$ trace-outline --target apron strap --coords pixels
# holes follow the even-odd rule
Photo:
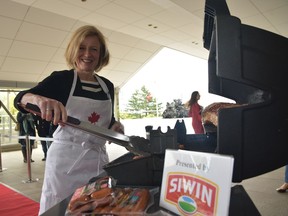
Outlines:
[[[97,75],[95,73],[95,76],[103,90],[107,95],[110,100],[111,98],[111,97],[107,86],[103,80]]]

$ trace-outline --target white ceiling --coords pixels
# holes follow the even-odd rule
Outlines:
[[[83,2],[78,0],[1,0],[0,7],[0,88],[25,87],[25,82],[37,83],[53,71],[67,68],[63,56],[66,45],[72,32],[78,27],[84,24],[92,24],[98,27],[108,39],[108,43],[112,58],[110,64],[99,73],[110,79],[116,87],[120,88],[163,47],[167,47],[205,59],[208,57],[208,51],[203,48],[202,38],[204,22],[204,0],[87,0]],[[288,0],[227,0],[231,15],[239,17],[243,23],[264,29],[288,37]]]

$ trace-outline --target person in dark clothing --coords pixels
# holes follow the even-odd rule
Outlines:
[[[19,112],[17,114],[17,121],[19,122],[20,126],[19,132],[19,136],[24,136],[28,135],[29,136],[34,136],[36,135],[35,124],[36,118],[33,114],[29,113],[25,113]],[[21,148],[23,156],[23,159],[24,163],[27,163],[27,156],[26,139],[21,138],[20,140],[19,138],[19,143],[21,144]],[[30,143],[30,149],[31,155],[32,157],[32,151],[34,144],[35,140],[33,139],[29,139]],[[31,162],[33,162],[35,161],[31,158]]]
[[[36,127],[38,134],[39,137],[43,139],[49,137],[50,126],[50,122],[45,120],[38,116],[37,115]],[[49,144],[46,144],[50,141],[42,140],[41,141],[42,148],[44,155],[44,159],[43,157],[42,161],[46,161],[47,153],[49,146]]]
[[[51,121],[49,127],[48,137],[51,138],[53,137],[53,134],[57,128],[57,125],[54,125]],[[49,149],[52,143],[52,141],[47,141],[47,148]]]

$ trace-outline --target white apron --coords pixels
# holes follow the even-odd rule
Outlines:
[[[109,161],[105,146],[106,140],[97,137],[68,126],[58,127],[53,136],[54,140],[48,152],[45,169],[45,175],[42,190],[39,214],[43,213],[73,193],[79,187],[88,183],[91,178],[97,176],[102,170],[102,166],[108,163]],[[77,73],[74,71],[74,79],[66,107],[68,115],[72,116],[82,121],[90,122],[99,126],[108,128],[112,115],[112,105],[108,89],[104,81],[97,76],[98,81],[104,91],[108,96],[109,100],[96,100],[88,98],[73,96],[77,80]]]

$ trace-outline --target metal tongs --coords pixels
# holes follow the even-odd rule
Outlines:
[[[79,119],[69,116],[68,116],[66,122],[61,122],[61,124],[67,125],[78,129],[96,136],[107,140],[124,147],[129,151],[134,154],[143,156],[147,156],[151,155],[150,150],[150,141],[142,137],[136,136],[129,136],[116,132],[112,130],[108,129],[95,125],[92,124],[88,122],[80,121]],[[41,112],[40,108],[36,105],[29,103],[25,105],[20,103],[17,104],[19,105],[29,112],[39,116],[41,116]]]

